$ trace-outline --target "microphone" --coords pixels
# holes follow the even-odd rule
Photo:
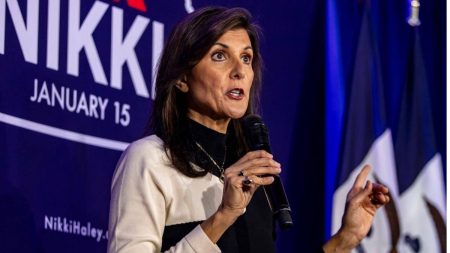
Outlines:
[[[293,222],[291,216],[291,209],[280,177],[278,176],[273,176],[275,180],[271,185],[263,186],[266,195],[271,209],[275,218],[282,229],[285,229],[293,226]],[[247,143],[251,151],[260,150],[264,150],[271,153],[268,132],[267,128],[262,121],[261,117],[257,115],[248,115],[241,120]]]

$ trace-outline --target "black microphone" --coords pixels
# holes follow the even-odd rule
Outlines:
[[[274,176],[274,182],[270,185],[264,186],[264,190],[271,208],[274,216],[281,228],[285,229],[293,226],[293,222],[291,216],[291,209],[281,180],[279,176]],[[271,153],[268,131],[267,128],[262,121],[261,117],[257,115],[248,115],[241,120],[247,144],[252,151],[257,150],[264,150]]]

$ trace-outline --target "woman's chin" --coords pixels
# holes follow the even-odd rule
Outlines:
[[[239,119],[243,117],[247,111],[248,107],[248,100],[244,99],[245,100],[237,101],[233,101],[233,103],[225,104],[227,105],[223,107],[223,111],[229,118],[234,119]]]
[[[229,118],[234,119],[238,119],[242,118],[245,114],[246,110],[244,111],[235,111],[228,113]]]

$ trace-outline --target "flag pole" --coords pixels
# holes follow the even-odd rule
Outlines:
[[[408,19],[408,24],[414,27],[419,26],[421,23],[419,19],[419,18],[420,0],[411,0],[410,3],[410,15]]]

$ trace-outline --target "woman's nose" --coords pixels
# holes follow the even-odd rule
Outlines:
[[[233,62],[233,66],[231,71],[230,74],[230,78],[232,79],[239,80],[244,78],[245,77],[244,64],[239,60],[237,60]]]

